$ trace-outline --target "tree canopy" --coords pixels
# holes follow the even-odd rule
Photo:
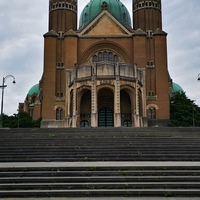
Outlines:
[[[179,127],[183,127],[200,126],[200,109],[195,103],[195,101],[188,98],[185,93],[181,92],[182,93],[178,92],[176,94],[175,92],[170,100],[170,117],[171,123],[170,121],[170,126]]]
[[[14,128],[27,128],[36,127],[40,127],[40,125],[41,119],[35,120],[32,119],[28,113],[21,111],[17,114],[15,114],[11,116],[3,115],[3,127]]]

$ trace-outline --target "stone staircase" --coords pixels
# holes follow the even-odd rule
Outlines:
[[[0,198],[44,198],[53,198],[60,197],[71,198],[75,197],[82,198],[115,197],[119,198],[138,197],[151,197],[170,198],[187,197],[191,198],[200,197],[200,128],[121,128],[115,129],[109,128],[87,129],[0,129]]]

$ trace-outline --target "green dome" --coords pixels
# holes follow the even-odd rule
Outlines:
[[[36,84],[32,87],[31,88],[28,93],[28,96],[33,96],[35,94],[36,96],[39,92],[39,84]]]
[[[180,93],[184,93],[184,91],[182,87],[176,83],[173,82],[172,87],[172,92],[174,93],[179,92]]]
[[[127,9],[124,5],[123,3],[122,3],[118,0],[91,0],[85,7],[82,12],[80,16],[79,24],[79,28],[81,28],[85,26],[91,22],[102,10],[102,6],[103,4],[107,4],[108,5],[107,10],[119,21],[125,26],[131,27],[131,18],[129,13]]]

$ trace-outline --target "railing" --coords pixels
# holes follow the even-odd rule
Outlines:
[[[121,79],[128,79],[136,81],[137,80],[142,83],[143,83],[143,74],[142,70],[137,69],[136,65],[132,65],[124,63],[103,62],[102,62],[97,62],[99,63],[86,63],[75,67],[70,74],[70,81],[71,85],[74,81],[79,81],[90,80],[95,77],[97,79],[111,79],[109,78],[115,79],[117,75]]]

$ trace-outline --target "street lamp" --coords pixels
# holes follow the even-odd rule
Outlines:
[[[2,94],[1,105],[1,109],[0,124],[0,128],[4,127],[3,126],[3,105],[4,93],[4,89],[8,86],[6,85],[5,84],[6,80],[9,78],[13,78],[13,84],[15,84],[16,83],[15,78],[13,75],[8,75],[5,77],[3,77],[3,81],[1,86],[0,87],[2,90]]]
[[[199,72],[197,80],[200,81],[200,74]]]

